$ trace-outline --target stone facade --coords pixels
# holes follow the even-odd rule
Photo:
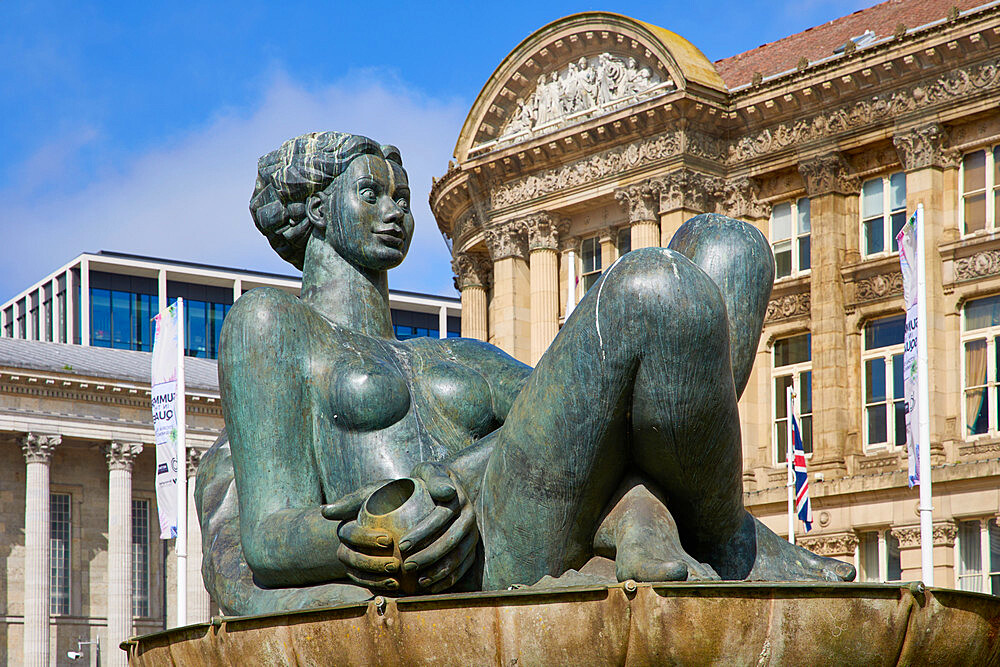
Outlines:
[[[878,319],[902,314],[902,279],[890,236],[904,218],[891,218],[895,196],[905,188],[904,217],[922,205],[927,239],[929,310],[936,583],[958,584],[960,525],[989,521],[1000,513],[1000,421],[994,413],[985,432],[971,435],[963,400],[963,316],[968,302],[1000,294],[1000,148],[1000,36],[1000,8],[985,3],[902,1],[882,4],[713,64],[684,38],[625,17],[598,12],[573,15],[538,29],[505,58],[471,108],[447,172],[433,184],[429,200],[441,231],[452,243],[463,301],[463,334],[488,340],[527,363],[536,363],[587,286],[626,249],[666,244],[683,221],[700,212],[718,212],[749,221],[764,231],[787,266],[775,283],[754,370],[740,403],[744,448],[746,506],[779,533],[786,534],[784,468],[776,448],[781,421],[777,383],[786,372],[810,382],[812,451],[809,461],[815,525],[802,541],[819,552],[858,562],[863,578],[878,575],[862,562],[869,551],[899,564],[902,579],[920,578],[919,546],[910,537],[918,522],[915,491],[906,486],[906,450],[871,433],[867,333]],[[598,63],[603,53],[648,72],[648,80],[669,83],[606,105],[552,101],[553,85],[571,75],[588,86],[580,65]],[[558,222],[558,258],[534,256],[529,222],[538,218]],[[985,222],[978,227],[963,220],[978,216],[974,185],[963,184],[976,156],[985,156]],[[780,368],[776,348],[809,333],[808,360]],[[867,218],[877,198],[885,230]],[[541,97],[546,100],[545,123],[531,119]],[[552,310],[552,282],[557,284],[558,307]]]

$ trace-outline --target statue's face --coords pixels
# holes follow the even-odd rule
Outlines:
[[[401,167],[378,156],[365,154],[357,157],[350,162],[345,170],[330,186],[330,202],[327,213],[328,219],[327,240],[341,256],[360,268],[387,270],[400,264],[407,253],[412,237],[414,224],[410,206],[410,194],[406,173]]]

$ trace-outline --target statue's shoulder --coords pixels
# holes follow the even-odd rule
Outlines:
[[[515,359],[499,348],[489,343],[474,338],[447,338],[440,341],[444,348],[458,360],[481,368],[485,366],[491,368],[506,368],[513,372],[527,375],[532,368]]]
[[[251,353],[255,350],[266,350],[279,343],[286,348],[301,336],[301,323],[318,316],[296,297],[281,290],[268,287],[254,288],[240,297],[227,314],[224,322],[220,357],[228,356],[226,352]],[[242,349],[233,350],[234,345]]]

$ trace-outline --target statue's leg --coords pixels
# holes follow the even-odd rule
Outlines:
[[[731,369],[726,309],[719,289],[707,274],[681,254],[662,248],[636,250],[619,260],[583,298],[533,372],[498,434],[498,443],[487,466],[479,499],[479,516],[486,549],[485,586],[492,588],[528,582],[581,565],[588,558],[599,518],[627,469],[634,467],[647,476],[665,495],[681,530],[707,520],[714,525],[705,539],[727,539],[738,529],[743,518],[739,424]],[[674,502],[689,512],[683,523]]]

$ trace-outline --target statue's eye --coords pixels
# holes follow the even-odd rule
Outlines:
[[[373,187],[368,186],[360,188],[359,193],[360,197],[365,201],[369,203],[375,203],[377,199],[377,195]]]
[[[397,201],[398,206],[404,211],[409,211],[409,203],[406,197],[400,197]]]

